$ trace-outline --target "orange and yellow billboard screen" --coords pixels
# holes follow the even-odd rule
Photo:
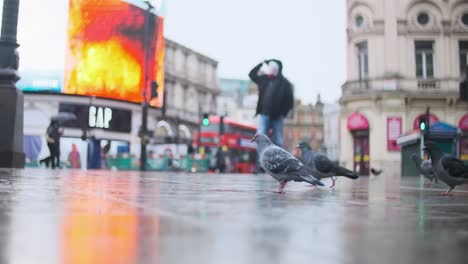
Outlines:
[[[28,60],[22,69],[23,80],[19,83],[19,87],[26,91],[38,92],[53,92],[100,97],[136,102],[142,102],[145,88],[147,91],[147,100],[151,99],[150,83],[156,80],[158,97],[150,102],[152,106],[161,107],[163,103],[164,81],[164,55],[163,18],[152,11],[148,12],[143,1],[101,0],[69,0],[66,7],[61,5],[59,12],[63,10],[64,14],[53,18],[56,22],[43,28],[54,28],[53,32],[56,37],[52,44],[59,43],[62,35],[65,40],[63,49],[57,44],[57,48],[52,52],[49,60],[42,60],[31,45],[31,52],[38,58]],[[56,60],[50,67],[46,65],[52,58]],[[20,25],[27,33],[29,24]],[[26,17],[29,10],[25,10],[19,13]],[[60,56],[64,62],[60,68]],[[22,47],[26,52],[29,47]],[[62,28],[58,24],[67,25]],[[30,36],[25,33],[24,38]]]
[[[64,92],[69,94],[90,95],[137,102],[141,102],[143,98],[143,88],[147,89],[147,99],[151,94],[149,89],[151,81],[156,81],[158,85],[158,94],[163,95],[164,74],[163,67],[164,45],[162,35],[162,29],[163,19],[152,14],[146,16],[146,26],[145,22],[145,10],[120,0],[70,0],[69,10],[68,35],[64,81]],[[151,103],[155,106],[162,106],[162,96],[158,96],[158,100]],[[145,78],[145,67],[147,72],[147,78]]]

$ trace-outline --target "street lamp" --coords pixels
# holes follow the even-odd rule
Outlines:
[[[4,0],[3,9],[3,14],[1,27],[0,44],[0,119],[2,123],[2,128],[0,131],[0,167],[7,168],[24,168],[25,156],[23,150],[23,92],[16,87],[16,83],[19,79],[18,73],[19,59],[17,51],[17,28],[18,20],[19,0]]]
[[[146,171],[147,155],[147,140],[148,135],[147,131],[148,109],[149,107],[147,95],[148,79],[148,53],[149,45],[148,45],[150,33],[149,31],[150,27],[149,22],[151,11],[154,7],[150,0],[144,0],[145,4],[147,4],[147,8],[145,13],[144,22],[143,40],[144,56],[144,77],[143,91],[142,110],[142,114],[140,138],[141,142],[140,161],[140,171]]]
[[[422,116],[419,118],[420,138],[420,147],[421,157],[423,158],[425,153],[423,149],[426,141],[430,140],[430,109],[429,105],[426,109],[426,113]]]

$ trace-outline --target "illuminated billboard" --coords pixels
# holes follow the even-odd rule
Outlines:
[[[161,15],[146,11],[144,1],[98,0],[69,0],[68,5],[59,4],[60,0],[46,0],[47,6],[41,0],[42,6],[57,8],[59,15],[47,17],[46,21],[50,21],[50,25],[43,25],[39,31],[52,31],[43,33],[53,35],[52,39],[36,36],[36,41],[49,43],[56,49],[50,50],[49,45],[43,45],[44,52],[49,51],[49,56],[40,55],[41,50],[28,44],[20,48],[20,58],[29,55],[37,59],[27,58],[25,67],[20,62],[20,74],[22,78],[18,83],[19,87],[25,91],[42,92],[53,92],[100,97],[140,103],[143,98],[143,88],[147,89],[148,101],[151,94],[150,83],[155,80],[158,85],[158,99],[151,101],[151,105],[161,107],[163,103],[164,81],[164,50],[163,25],[164,21]],[[21,22],[22,16],[28,16],[28,10],[20,11],[20,19],[19,32],[24,32],[19,37],[20,44],[28,39],[28,35],[38,33],[24,33],[31,24]],[[148,20],[145,27],[145,13]],[[28,6],[29,11],[35,9]],[[65,40],[59,39],[61,35]],[[59,14],[64,11],[64,15]],[[59,5],[60,9],[55,6]]]

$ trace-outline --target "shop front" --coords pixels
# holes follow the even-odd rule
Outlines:
[[[70,113],[74,118],[60,122],[60,130],[62,134],[59,145],[59,160],[62,167],[77,169],[110,169],[112,165],[109,161],[134,156],[136,161],[139,149],[138,128],[134,129],[132,125],[135,117],[139,114],[139,106],[134,104],[112,100],[60,95],[46,95],[26,94],[25,99],[25,128],[24,147],[27,166],[34,167],[41,166],[39,161],[51,155],[46,138],[46,132],[51,119],[59,113]]]
[[[460,130],[460,145],[459,143],[460,159],[462,160],[466,163],[468,163],[468,114],[465,114],[460,120],[458,126]]]
[[[367,118],[361,113],[355,112],[348,117],[347,122],[347,127],[348,131],[352,134],[353,140],[353,166],[354,170],[360,175],[369,175],[370,169],[370,157],[369,134],[369,123]]]
[[[429,158],[425,155],[421,157],[421,148],[422,150],[421,141],[421,133],[418,128],[407,132],[397,139],[397,143],[402,147],[401,158],[402,161],[401,166],[401,172],[402,176],[419,176],[419,171],[411,157],[411,155],[415,154],[419,156],[423,159],[427,159]],[[459,129],[456,127],[444,122],[438,121],[430,124],[430,140],[436,143],[443,152],[458,157],[460,152],[459,143],[461,145]],[[423,139],[427,141],[428,137]]]

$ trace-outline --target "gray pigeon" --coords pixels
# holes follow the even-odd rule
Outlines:
[[[432,166],[435,176],[445,183],[451,188],[445,192],[441,195],[447,195],[458,185],[464,184],[468,184],[468,167],[461,160],[454,157],[448,154],[443,153],[437,145],[433,142],[427,142],[423,150],[428,152],[431,158],[432,162]]]
[[[411,155],[411,159],[413,159],[419,171],[424,177],[430,181],[428,186],[432,186],[432,185],[435,180],[436,185],[438,182],[437,177],[435,177],[434,172],[432,168],[432,164],[430,160],[422,160],[419,156],[418,154],[414,153]]]
[[[328,178],[330,177],[334,183],[329,188],[334,188],[336,179],[332,176],[343,176],[352,179],[356,179],[359,177],[356,173],[349,170],[336,164],[329,160],[326,156],[312,150],[309,144],[305,142],[300,142],[296,147],[301,150],[301,159],[306,165],[310,169],[314,172],[313,175],[319,179]]]
[[[257,148],[259,155],[259,162],[263,169],[274,178],[280,182],[280,185],[278,193],[284,193],[283,190],[288,181],[293,181],[300,182],[304,181],[316,185],[324,186],[325,185],[312,175],[310,171],[301,161],[297,159],[291,154],[285,150],[273,144],[265,134],[257,133],[251,141],[257,143]]]
[[[382,169],[378,170],[380,169],[371,168],[370,170],[373,175],[375,176],[379,176],[383,171]]]

